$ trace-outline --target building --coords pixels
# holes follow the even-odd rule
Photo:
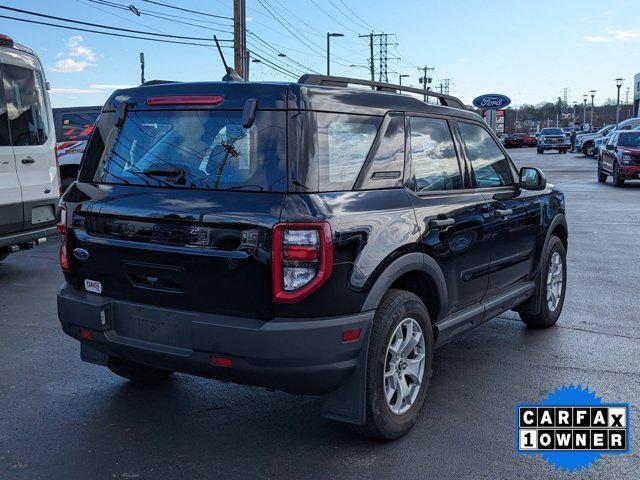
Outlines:
[[[640,116],[640,72],[634,76],[634,88],[633,107],[634,117]]]

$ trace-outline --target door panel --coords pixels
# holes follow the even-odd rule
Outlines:
[[[489,227],[489,207],[481,193],[461,192],[448,195],[413,196],[414,208],[419,226],[422,242],[435,256],[442,269],[448,284],[449,309],[445,316],[477,303],[484,297],[487,289],[491,247],[491,233]],[[452,226],[438,227],[437,220],[455,220]]]
[[[467,189],[468,181],[448,120],[425,117],[409,117],[410,139],[408,143],[410,165],[407,185],[412,192],[413,203],[423,245],[435,256],[442,269],[448,284],[449,308],[445,316],[477,303],[484,297],[488,283],[488,268],[490,263],[491,241],[489,226],[489,207],[483,195]]]
[[[527,279],[532,271],[532,265],[540,222],[540,206],[535,196],[531,196],[526,192],[516,188],[514,177],[515,173],[509,158],[493,136],[484,125],[462,122],[458,122],[458,130],[473,183],[477,188],[477,192],[482,192],[490,210],[491,250],[491,264],[486,295],[490,296]]]
[[[14,153],[12,147],[8,146],[0,146],[0,235],[11,233],[18,232],[22,229],[23,217],[22,198],[21,191],[16,169]]]
[[[42,220],[48,217],[42,213],[43,203],[51,207],[52,212],[55,212],[55,203],[59,193],[57,171],[54,151],[55,137],[53,133],[51,113],[40,73],[32,69],[18,66],[6,64],[2,66],[4,93],[6,97],[11,140],[15,156],[15,167],[22,190],[22,200],[24,204],[24,229],[44,226],[48,223],[53,223],[54,219]],[[32,223],[32,208],[38,208],[33,214]]]
[[[540,227],[540,203],[537,196],[529,196],[529,192],[523,191],[516,193],[515,187],[508,187],[500,191],[484,193],[491,211],[492,246],[491,251],[491,270],[487,296],[497,293],[513,285],[528,279],[532,271],[537,238]]]

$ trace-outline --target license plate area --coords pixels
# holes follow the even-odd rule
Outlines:
[[[196,315],[148,306],[139,306],[114,302],[112,311],[113,319],[113,328],[117,336],[140,341],[175,347],[186,348],[192,348],[191,322]]]

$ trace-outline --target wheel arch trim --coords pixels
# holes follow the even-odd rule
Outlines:
[[[434,258],[425,253],[417,252],[412,252],[404,255],[395,260],[386,267],[376,280],[369,292],[362,307],[361,311],[375,310],[378,306],[387,291],[395,281],[403,275],[410,272],[417,271],[426,274],[435,287],[439,305],[439,312],[438,317],[431,320],[435,322],[440,319],[442,313],[447,311],[448,307],[448,294],[447,287],[444,275],[439,265]]]

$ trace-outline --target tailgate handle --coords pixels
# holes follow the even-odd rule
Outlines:
[[[21,163],[26,164],[31,164],[35,163],[35,160],[29,156],[27,157],[22,159],[21,162]]]

